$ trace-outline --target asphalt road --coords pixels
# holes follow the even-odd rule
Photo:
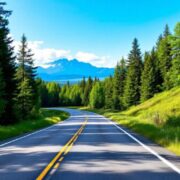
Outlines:
[[[89,112],[70,109],[63,109],[71,113],[71,117],[62,123],[56,125],[26,136],[0,145],[0,180],[34,180],[42,174],[44,179],[63,180],[130,180],[176,180],[180,179],[180,167],[172,162],[168,161],[152,149],[140,142],[137,142],[136,138],[122,129],[115,125],[110,121],[102,116]],[[43,171],[50,166],[47,172],[43,175]],[[172,157],[176,159],[176,155]],[[56,161],[52,163],[53,159]]]

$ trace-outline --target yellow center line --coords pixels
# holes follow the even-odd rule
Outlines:
[[[85,122],[84,122],[76,133],[71,138],[62,148],[58,153],[52,160],[45,168],[41,173],[36,179],[37,180],[41,180],[46,176],[53,166],[54,166],[55,170],[56,169],[59,167],[60,163],[59,163],[56,163],[59,158],[59,160],[60,162],[62,161],[64,157],[62,157],[60,156],[64,153],[65,155],[69,152],[72,147],[73,143],[77,140],[78,137],[82,132],[84,128],[87,123],[87,118]],[[55,163],[55,167],[54,165]]]
[[[65,157],[61,157],[59,160],[60,163],[64,158]]]
[[[60,163],[56,163],[54,167],[54,169],[57,169],[59,167]]]
[[[74,142],[77,140],[78,136],[74,139]]]
[[[64,153],[65,156],[68,152],[69,152],[73,145],[73,143],[71,143],[68,147]]]

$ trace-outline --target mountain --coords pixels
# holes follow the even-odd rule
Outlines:
[[[114,68],[110,68],[98,67],[92,65],[88,63],[78,61],[77,59],[70,60],[66,59],[60,59],[48,64],[49,66],[48,68],[38,67],[37,69],[37,73],[38,77],[39,77],[46,81],[51,81],[68,80],[81,79],[82,77],[86,77],[90,76],[93,77],[104,78],[108,76],[113,74],[114,70]]]

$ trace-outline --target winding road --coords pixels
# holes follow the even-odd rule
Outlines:
[[[39,180],[43,179],[62,180],[176,180],[180,179],[180,162],[179,158],[160,147],[155,145],[144,138],[131,133],[127,130],[117,125],[108,119],[100,115],[91,112],[62,108],[53,108],[66,111],[71,114],[70,118],[63,122],[55,125],[18,138],[4,143],[0,145],[0,180]]]

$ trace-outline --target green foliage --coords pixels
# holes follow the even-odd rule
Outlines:
[[[29,116],[31,112],[34,105],[33,102],[33,98],[32,85],[31,87],[30,82],[28,78],[26,77],[25,76],[24,80],[19,83],[18,84],[18,92],[17,97],[16,97],[18,102],[15,104],[17,104],[17,108],[16,106],[18,113],[19,111],[19,117],[23,120],[27,118],[27,116]]]
[[[71,105],[81,105],[82,100],[81,99],[81,92],[82,92],[79,86],[80,85],[75,84],[77,85],[73,85],[71,89],[70,96],[71,101]]]
[[[180,21],[176,26],[174,30],[174,36],[173,34],[170,38],[171,47],[172,49],[171,54],[173,59],[172,60],[172,66],[169,71],[166,75],[165,83],[166,87],[166,89],[169,89],[176,86],[180,85]]]
[[[124,103],[125,107],[129,107],[129,106],[138,104],[140,100],[140,93],[141,79],[142,65],[141,54],[138,43],[137,39],[134,39],[132,46],[132,50],[130,52],[128,59],[128,68],[126,80],[124,90]]]
[[[113,102],[114,100],[113,107],[115,109],[123,109],[123,100],[124,86],[126,74],[126,67],[124,58],[122,58],[120,62],[121,63],[118,63],[115,69],[113,81]]]
[[[4,109],[6,104],[6,102],[4,98],[5,92],[5,83],[3,78],[1,66],[0,69],[0,118],[2,113],[3,114],[4,113]]]
[[[86,107],[89,103],[89,96],[93,85],[93,81],[91,77],[89,77],[86,83],[86,85],[84,91],[83,98],[83,102],[82,102]]]
[[[54,106],[58,106],[59,102],[59,98],[60,86],[58,83],[52,82],[50,82],[46,84],[47,91],[48,93],[47,97],[44,97],[48,99],[48,104],[46,105],[50,107]]]
[[[8,19],[11,14],[11,12],[4,9],[5,3],[0,2],[0,124],[6,124],[13,123],[18,119],[26,119],[30,117],[39,115],[40,106],[46,107],[59,106],[74,106],[89,105],[96,108],[110,108],[118,110],[122,110],[131,106],[139,104],[141,98],[142,102],[152,97],[156,93],[165,89],[169,89],[180,85],[180,23],[177,23],[173,36],[170,34],[168,26],[166,25],[163,35],[160,35],[155,48],[149,54],[145,54],[144,69],[141,57],[141,53],[137,39],[133,40],[132,49],[129,54],[127,63],[123,58],[117,65],[113,77],[106,78],[102,83],[97,77],[93,80],[90,76],[87,81],[85,78],[78,84],[72,85],[68,83],[60,87],[59,83],[51,82],[44,82],[40,79],[36,79],[36,67],[34,67],[34,61],[32,52],[28,47],[27,39],[23,34],[21,44],[17,58],[18,64],[15,63],[14,51],[12,47],[12,40],[9,36]],[[161,117],[157,113],[154,121],[161,122]]]
[[[104,90],[101,83],[100,82],[96,82],[94,85],[90,94],[90,102],[89,100],[90,107],[95,108],[102,108],[104,105],[104,99],[105,101],[104,96]]]
[[[17,90],[17,95],[15,99],[16,101],[16,108],[18,113],[19,118],[23,120],[37,111],[38,111],[39,106],[37,105],[39,104],[38,99],[38,94],[37,85],[35,79],[35,69],[33,63],[33,57],[32,59],[33,54],[32,54],[30,49],[28,48],[27,41],[26,37],[24,35],[22,36],[21,45],[19,51],[17,61],[18,59],[18,67],[16,72]]]
[[[170,70],[172,63],[171,49],[170,38],[169,40],[170,34],[169,29],[167,25],[166,25],[163,36],[159,43],[159,45],[157,49],[157,52],[159,60],[159,67],[163,81],[163,87],[164,89],[166,85],[164,83],[166,76],[167,72]]]
[[[144,60],[144,66],[141,78],[141,102],[143,102],[148,99],[152,97],[157,92],[156,88],[158,84],[156,84],[156,77],[158,76],[157,71],[156,63],[157,59],[156,54],[154,50],[154,48],[151,52],[151,54],[147,53],[145,53]]]
[[[5,3],[1,2],[0,3],[0,65],[2,73],[1,74],[4,82],[3,84],[5,92],[4,95],[4,99],[6,102],[3,107],[4,111],[0,118],[0,124],[7,124],[12,123],[16,120],[14,112],[14,95],[16,87],[16,83],[14,79],[15,69],[15,59],[13,49],[11,46],[12,42],[12,40],[9,35],[8,23],[9,25],[8,19],[11,14],[11,11],[8,11],[4,9],[4,7]]]
[[[103,86],[104,88],[105,102],[105,108],[109,109],[113,109],[114,108],[113,93],[113,79],[110,75],[110,77],[105,79],[104,82]]]
[[[32,132],[39,129],[55,124],[68,118],[69,116],[70,115],[66,112],[57,110],[48,110],[42,109],[38,115],[37,117],[30,118],[25,121],[20,121],[15,124],[11,125],[4,126],[0,126],[0,140],[4,140],[5,139],[10,138],[27,133]]]
[[[165,147],[180,156],[180,87],[176,87],[168,91],[163,92],[156,95],[152,98],[148,100],[143,103],[136,106],[132,106],[132,107],[125,111],[116,111],[100,109],[85,109],[87,110],[94,111],[101,114],[106,116],[106,117],[110,118],[120,124],[127,127],[140,134],[144,136]],[[162,122],[158,124],[156,120],[157,116],[160,120]]]

